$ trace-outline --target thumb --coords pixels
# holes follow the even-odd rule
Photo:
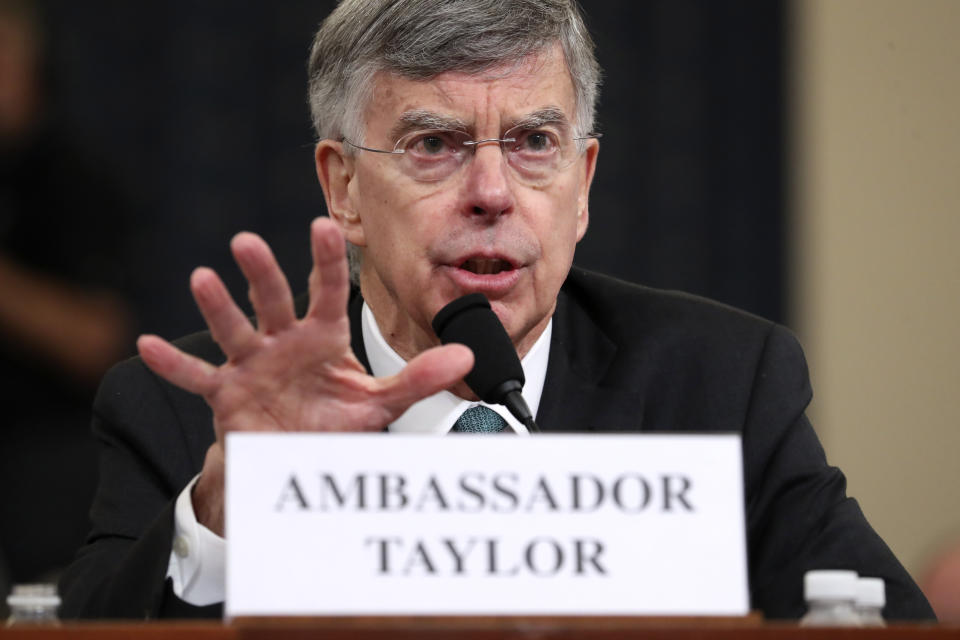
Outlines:
[[[465,375],[472,369],[474,362],[473,352],[467,347],[460,344],[449,344],[432,348],[413,358],[401,372],[393,376],[382,380],[381,396],[383,403],[396,417],[403,413],[409,406],[424,398],[451,387],[462,380]]]

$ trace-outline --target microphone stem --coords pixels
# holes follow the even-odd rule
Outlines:
[[[502,402],[510,411],[513,415],[525,425],[530,433],[539,433],[540,431],[534,420],[533,416],[519,389],[520,389],[519,383],[514,382],[516,389],[508,392],[504,395]]]
[[[539,428],[532,417],[529,417],[522,421],[530,433],[541,433]]]

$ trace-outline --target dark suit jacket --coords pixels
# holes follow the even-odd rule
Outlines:
[[[804,413],[812,395],[803,354],[793,335],[778,325],[694,296],[640,287],[574,268],[558,296],[547,376],[536,422],[544,432],[587,431],[738,432],[742,434],[751,604],[772,619],[803,615],[802,579],[805,570],[821,568],[851,569],[886,579],[889,619],[933,618],[933,613],[916,585],[865,519],[856,502],[845,495],[845,478],[839,470],[828,466],[821,446]],[[118,365],[105,377],[96,401],[93,428],[103,445],[100,486],[91,510],[93,528],[87,543],[61,581],[64,617],[219,616],[220,607],[189,607],[173,595],[165,576],[172,544],[173,504],[178,493],[201,468],[206,450],[214,440],[210,411],[202,399],[164,383],[135,358]],[[224,357],[206,332],[179,340],[180,348],[216,363]],[[366,365],[360,327],[361,298],[355,291],[350,303],[354,351]]]

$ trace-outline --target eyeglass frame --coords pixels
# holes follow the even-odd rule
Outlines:
[[[427,128],[406,133],[397,140],[393,150],[379,149],[359,145],[342,136],[341,142],[360,150],[397,156],[405,155],[408,150],[396,148],[406,139],[416,137],[431,133],[454,133],[464,135],[464,131],[453,129]],[[514,137],[506,137],[502,138],[490,138],[478,140],[464,140],[461,144],[472,149],[474,155],[481,144],[497,143],[500,148],[505,160],[509,166],[513,167],[508,160],[510,156],[504,145],[518,140]],[[574,136],[570,141],[577,143],[586,140],[602,138],[603,134],[595,132],[580,136]],[[574,162],[576,157],[582,154],[586,150],[583,148],[578,150],[572,161],[562,166],[554,167],[554,171],[559,171],[569,166]],[[431,180],[412,178],[416,180],[426,182],[441,182],[457,171],[455,170],[444,177]],[[522,125],[518,125],[505,131],[503,136],[517,129],[526,128]],[[457,168],[464,166],[465,162]]]

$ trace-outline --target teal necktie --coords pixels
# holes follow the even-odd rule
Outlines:
[[[478,405],[465,411],[456,422],[450,432],[457,433],[497,433],[504,432],[507,428],[507,423],[498,413],[484,406]]]

